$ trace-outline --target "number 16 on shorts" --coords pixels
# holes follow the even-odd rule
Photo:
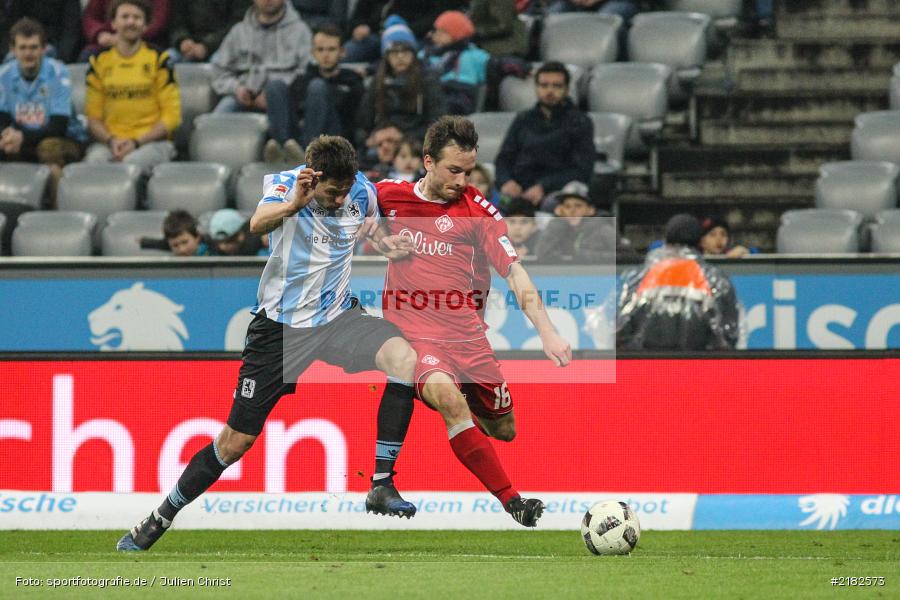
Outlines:
[[[494,411],[499,410],[502,408],[508,408],[511,403],[511,397],[507,388],[507,384],[505,381],[501,386],[493,388],[495,395],[495,400]]]

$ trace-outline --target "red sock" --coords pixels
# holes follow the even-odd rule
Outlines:
[[[505,472],[493,447],[487,438],[473,426],[450,438],[450,445],[460,462],[479,479],[484,486],[499,500],[504,507],[509,500],[518,496]]]

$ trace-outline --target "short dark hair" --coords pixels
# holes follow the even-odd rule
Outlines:
[[[107,21],[111,21],[115,18],[118,8],[123,5],[131,5],[136,7],[143,12],[145,20],[148,24],[152,17],[152,9],[150,4],[145,0],[114,0],[109,6],[107,13]]]
[[[343,32],[338,26],[333,23],[328,22],[320,25],[313,30],[313,35],[322,34],[331,37],[343,38]]]
[[[512,200],[505,206],[505,216],[509,217],[514,216],[524,216],[534,218],[535,216],[535,206],[530,202],[519,197],[518,199]]]
[[[564,80],[567,87],[570,83],[570,74],[567,68],[563,63],[556,61],[549,61],[541,65],[537,70],[535,74],[535,84],[537,84],[540,75],[544,73],[560,73],[564,75]]]
[[[29,37],[39,36],[41,45],[44,46],[46,43],[46,33],[44,28],[41,23],[33,19],[27,17],[23,17],[16,22],[9,31],[9,37],[10,47],[14,47],[16,38],[21,37],[31,38]]]
[[[169,212],[166,216],[163,222],[163,234],[166,240],[172,239],[184,233],[188,233],[194,237],[198,237],[198,222],[190,213],[185,210],[178,209]]]
[[[446,115],[441,117],[430,126],[426,132],[423,151],[425,155],[430,155],[434,161],[440,160],[442,151],[447,145],[454,144],[464,151],[477,150],[478,135],[472,122],[463,116]]]
[[[340,136],[332,136],[322,135],[311,142],[306,149],[305,158],[307,166],[323,173],[322,178],[343,182],[354,179],[358,170],[358,160],[356,151],[351,143],[346,139]]]

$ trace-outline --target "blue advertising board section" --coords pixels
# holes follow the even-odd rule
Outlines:
[[[818,530],[871,529],[900,529],[900,494],[849,495],[829,493],[803,495],[699,495],[694,513],[693,530],[738,529],[747,530],[774,529]]]
[[[0,262],[0,351],[163,350],[212,351],[240,349],[255,299],[262,263],[254,261],[208,264],[198,261],[176,261],[169,265],[98,260],[75,265]],[[900,348],[900,269],[896,262],[847,261],[843,263],[768,261],[724,264],[734,283],[746,313],[748,349],[869,349]],[[600,327],[587,327],[588,315],[614,299],[615,277],[591,270],[533,265],[528,268],[557,326],[576,349],[605,348],[610,342],[611,321],[596,320]],[[539,349],[539,340],[502,280],[496,277],[488,315],[491,341],[496,349]],[[379,308],[384,265],[365,263],[354,266],[353,289],[365,306]]]

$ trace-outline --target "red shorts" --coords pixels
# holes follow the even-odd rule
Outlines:
[[[410,342],[418,356],[415,377],[416,390],[419,397],[423,397],[422,388],[431,372],[439,371],[448,374],[466,398],[472,413],[479,417],[487,419],[496,419],[511,412],[513,408],[512,400],[498,362],[486,337],[475,341],[448,343],[438,343],[427,340],[414,340]]]

